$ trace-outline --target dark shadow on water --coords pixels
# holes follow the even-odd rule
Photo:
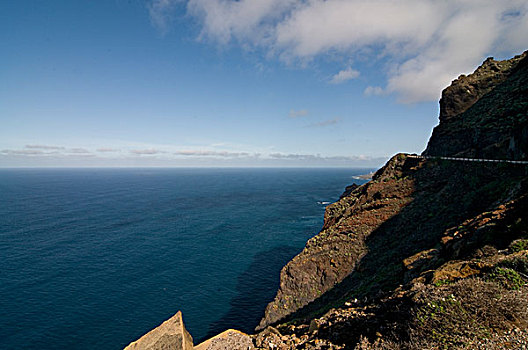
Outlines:
[[[258,324],[264,313],[265,308],[270,301],[272,301],[279,287],[279,282],[280,272],[283,266],[297,254],[299,253],[301,249],[288,246],[280,246],[271,250],[258,253],[254,258],[248,269],[238,276],[238,280],[236,289],[237,293],[230,303],[230,310],[218,320],[210,325],[207,335],[202,339],[196,339],[194,343],[198,343],[215,335],[229,328],[234,328],[247,333],[253,333],[254,329]]]

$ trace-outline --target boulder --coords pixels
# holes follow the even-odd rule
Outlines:
[[[124,350],[193,350],[193,341],[191,336],[185,328],[180,310],[175,315],[137,340],[129,344]]]
[[[198,350],[251,350],[255,349],[253,345],[252,339],[246,334],[239,331],[233,329],[229,329],[212,338],[209,339],[198,345],[193,349]]]

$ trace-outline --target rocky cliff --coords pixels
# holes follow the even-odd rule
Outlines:
[[[280,287],[275,298],[268,306],[258,329],[280,323],[279,331],[305,338],[304,344],[322,337],[313,337],[309,331],[310,321],[324,315],[317,323],[327,324],[326,332],[333,332],[335,339],[326,339],[331,348],[359,343],[364,337],[371,339],[383,329],[386,316],[377,315],[371,310],[384,310],[382,295],[394,306],[395,295],[415,296],[417,287],[425,300],[430,293],[440,293],[435,284],[449,283],[472,276],[488,283],[500,261],[515,259],[502,252],[513,240],[527,238],[526,217],[527,172],[526,165],[493,164],[428,159],[401,154],[394,156],[366,185],[348,188],[340,200],[327,208],[324,227],[320,233],[309,241],[303,251],[281,270]],[[435,129],[424,154],[429,157],[440,156],[525,160],[528,153],[528,59],[525,53],[506,61],[486,60],[472,75],[460,77],[442,93],[440,123]],[[415,314],[424,305],[416,303],[412,306],[402,304],[413,316],[398,316],[402,321],[391,332],[394,341],[417,339],[410,333],[420,333]],[[522,312],[509,317],[519,318],[518,322],[508,321],[510,328],[528,321]],[[364,304],[358,309],[357,301],[371,301],[368,307]],[[516,276],[527,272],[513,270],[506,272]],[[344,323],[337,327],[335,319],[341,317]],[[299,326],[283,326],[286,321]],[[518,301],[525,302],[524,292]],[[340,306],[339,312],[329,310]],[[355,308],[342,308],[348,304]]]
[[[419,254],[425,255],[415,260],[432,264],[441,261],[437,245],[448,229],[461,225],[467,218],[475,216],[510,198],[511,192],[518,187],[525,174],[523,166],[506,166],[476,163],[462,164],[457,162],[426,160],[398,154],[376,173],[372,181],[354,190],[347,196],[327,208],[323,230],[308,242],[304,250],[284,267],[281,273],[280,288],[274,301],[268,305],[260,327],[264,327],[282,320],[295,319],[306,319],[339,305],[350,298],[372,297],[395,288],[409,280],[417,269],[416,262],[404,264],[404,260]]]
[[[233,349],[518,349],[528,344],[528,166],[524,164],[471,162],[439,159],[434,156],[483,157],[493,159],[527,159],[528,59],[526,53],[507,61],[486,60],[472,75],[460,77],[442,94],[440,124],[435,129],[423,156],[396,154],[363,186],[349,186],[339,201],[327,207],[322,231],[307,242],[306,247],[283,268],[280,275],[280,286],[274,299],[268,306],[258,328],[260,332],[250,337],[235,333],[201,345],[209,350]]]
[[[462,75],[443,91],[440,103],[440,123],[434,130],[424,155],[523,160],[528,158],[528,77],[526,73],[528,62],[527,58],[528,52],[505,61],[496,61],[489,57],[473,74],[466,76]]]

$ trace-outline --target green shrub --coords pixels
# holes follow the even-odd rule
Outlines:
[[[524,281],[517,271],[510,268],[496,267],[487,277],[487,281],[495,282],[500,284],[504,287],[511,290],[517,290],[521,288],[525,284]]]
[[[528,239],[519,239],[514,241],[510,244],[509,249],[512,252],[519,252],[528,249]]]
[[[504,260],[498,264],[500,267],[504,267],[512,269],[516,271],[524,274],[528,274],[528,257],[526,256],[518,256],[510,259]]]
[[[436,287],[440,287],[446,285],[452,284],[453,282],[454,281],[446,280],[439,280],[434,283],[434,284]]]

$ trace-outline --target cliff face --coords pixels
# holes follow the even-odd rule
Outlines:
[[[267,307],[258,329],[285,321],[305,322],[347,302],[379,297],[413,281],[427,271],[436,271],[462,251],[474,253],[488,244],[492,244],[494,249],[507,247],[512,240],[526,235],[526,227],[502,232],[488,232],[482,228],[471,238],[461,243],[457,240],[461,235],[456,228],[464,228],[468,221],[478,218],[524,196],[526,191],[524,166],[429,160],[398,154],[375,174],[372,181],[356,188],[349,188],[339,201],[327,207],[323,230],[308,242],[304,250],[282,269],[280,279],[280,287],[275,298]],[[459,77],[442,94],[440,124],[434,131],[424,155],[433,156],[457,156],[496,159],[526,159],[528,151],[528,61],[526,53],[507,61],[486,60],[472,75]],[[461,272],[449,265],[446,269],[459,277],[471,270],[478,274],[482,271],[474,266]],[[517,220],[525,225],[527,212],[517,211]],[[498,225],[499,217],[491,218],[487,217],[480,220]],[[459,242],[455,249],[446,242],[452,240]],[[459,251],[455,254],[447,253],[449,249]],[[429,275],[428,283],[434,283]]]
[[[347,196],[327,208],[323,230],[308,242],[304,250],[284,267],[281,273],[280,288],[274,301],[266,308],[265,315],[260,324],[260,329],[281,320],[296,319],[308,319],[342,303],[351,298],[372,297],[391,290],[411,279],[413,273],[420,272],[426,263],[432,267],[442,261],[436,246],[449,228],[459,226],[468,218],[478,214],[509,198],[524,176],[524,168],[520,165],[507,167],[496,164],[469,163],[461,165],[457,162],[425,160],[399,154],[391,159],[385,166],[376,173],[372,181],[354,190]]]
[[[382,275],[376,278],[383,269],[387,260],[378,258],[378,270],[371,271],[375,276],[363,275],[362,279],[370,283],[378,279],[397,278],[401,282],[385,292],[370,293],[366,298],[356,298],[362,293],[352,288],[339,305],[325,312],[314,313],[304,320],[300,319],[290,324],[278,324],[277,329],[269,328],[255,338],[269,340],[259,349],[344,349],[519,349],[528,342],[528,179],[520,170],[503,189],[508,189],[504,196],[476,215],[469,214],[466,219],[458,222],[437,235],[433,243],[423,245],[424,249],[411,255],[411,251],[401,253],[394,261],[399,261],[399,271],[393,276]],[[445,163],[434,163],[421,167],[416,173],[426,168],[445,167]],[[395,244],[387,247],[387,251],[394,249]],[[429,235],[424,228],[422,235]],[[435,211],[434,205],[428,209]],[[401,239],[402,235],[391,239]]]
[[[522,59],[526,57],[526,52],[509,60],[501,61],[497,61],[490,57],[469,76],[462,75],[452,82],[450,86],[443,90],[440,102],[440,114],[439,118],[442,125],[452,118],[460,115],[473,105],[477,101],[496,87],[507,80]]]
[[[528,76],[527,71],[528,61],[526,52],[507,61],[496,61],[490,58],[485,61],[474,73],[468,76],[461,76],[443,91],[440,103],[440,125],[435,128],[431,137],[427,148],[423,154],[430,156],[454,156],[476,158],[525,160],[528,156]]]

